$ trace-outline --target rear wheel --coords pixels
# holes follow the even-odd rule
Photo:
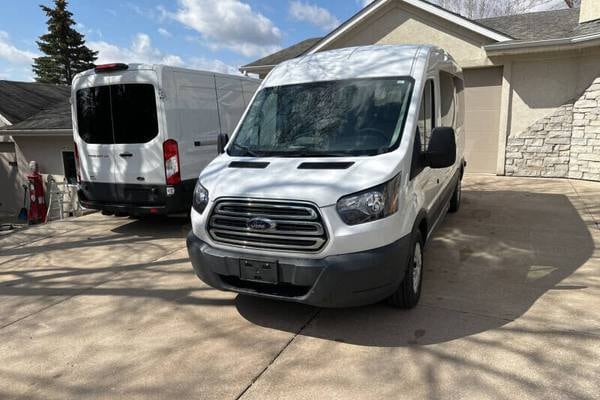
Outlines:
[[[461,180],[460,177],[455,188],[455,190],[451,199],[450,202],[449,212],[454,213],[456,213],[459,209],[462,196],[462,189]]]
[[[421,293],[423,270],[423,241],[421,233],[417,232],[413,237],[411,245],[411,253],[405,275],[398,289],[388,300],[390,304],[398,308],[409,309],[413,308],[418,304]]]

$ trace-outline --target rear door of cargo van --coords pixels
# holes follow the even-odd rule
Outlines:
[[[165,175],[162,137],[160,133],[159,106],[157,95],[157,89],[152,83],[130,83],[132,84],[111,85],[111,100],[112,106],[114,138],[113,151],[115,162],[115,179],[116,183],[161,185],[165,185]]]
[[[158,97],[157,74],[149,69],[106,74],[94,74],[75,94],[77,118],[78,146],[82,177],[82,181],[112,184],[104,191],[95,193],[94,201],[137,203],[136,192],[130,185],[165,185],[165,178],[162,143],[160,112]],[[147,193],[142,193],[140,197],[147,199]]]

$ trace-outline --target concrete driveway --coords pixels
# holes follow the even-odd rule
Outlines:
[[[193,276],[183,240],[189,227],[184,220],[141,221],[93,215],[19,232],[0,238],[0,399],[124,398],[267,399],[384,399],[488,399],[600,399],[600,184],[560,180],[513,179],[471,175],[466,178],[463,208],[457,215],[450,215],[427,248],[423,303],[413,311],[399,311],[382,304],[354,309],[324,310],[219,292],[205,286]]]

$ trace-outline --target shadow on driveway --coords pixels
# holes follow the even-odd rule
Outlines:
[[[449,215],[428,245],[425,254],[425,270],[422,302],[416,309],[408,311],[400,310],[381,304],[351,309],[325,309],[302,331],[302,335],[365,346],[397,347],[442,343],[501,327],[525,314],[542,295],[553,290],[569,291],[585,289],[584,285],[561,285],[562,281],[572,274],[592,256],[595,246],[587,227],[566,195],[510,191],[465,191],[461,210],[456,215]],[[239,313],[250,322],[281,331],[296,314],[305,314],[310,307],[297,304],[278,302],[241,295],[235,300]],[[576,311],[566,304],[556,304],[548,313],[567,317]]]

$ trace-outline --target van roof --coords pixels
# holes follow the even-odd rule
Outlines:
[[[131,71],[152,70],[159,72],[163,70],[171,70],[193,72],[197,73],[201,73],[218,76],[225,77],[234,77],[240,79],[258,82],[261,80],[254,78],[238,74],[228,74],[204,70],[200,70],[180,67],[171,66],[162,64],[154,64],[132,63],[127,64],[127,71]],[[96,74],[95,70],[93,68],[82,72],[76,75],[76,78]],[[124,72],[126,71],[117,71],[114,73]]]
[[[430,55],[436,55],[440,62],[449,62],[457,66],[451,56],[445,51],[434,46],[412,45],[372,45],[339,49],[309,54],[285,62],[276,67],[267,77],[263,83],[265,87],[324,81],[360,78],[413,76],[419,69],[414,67],[419,63],[424,67],[430,62]]]

